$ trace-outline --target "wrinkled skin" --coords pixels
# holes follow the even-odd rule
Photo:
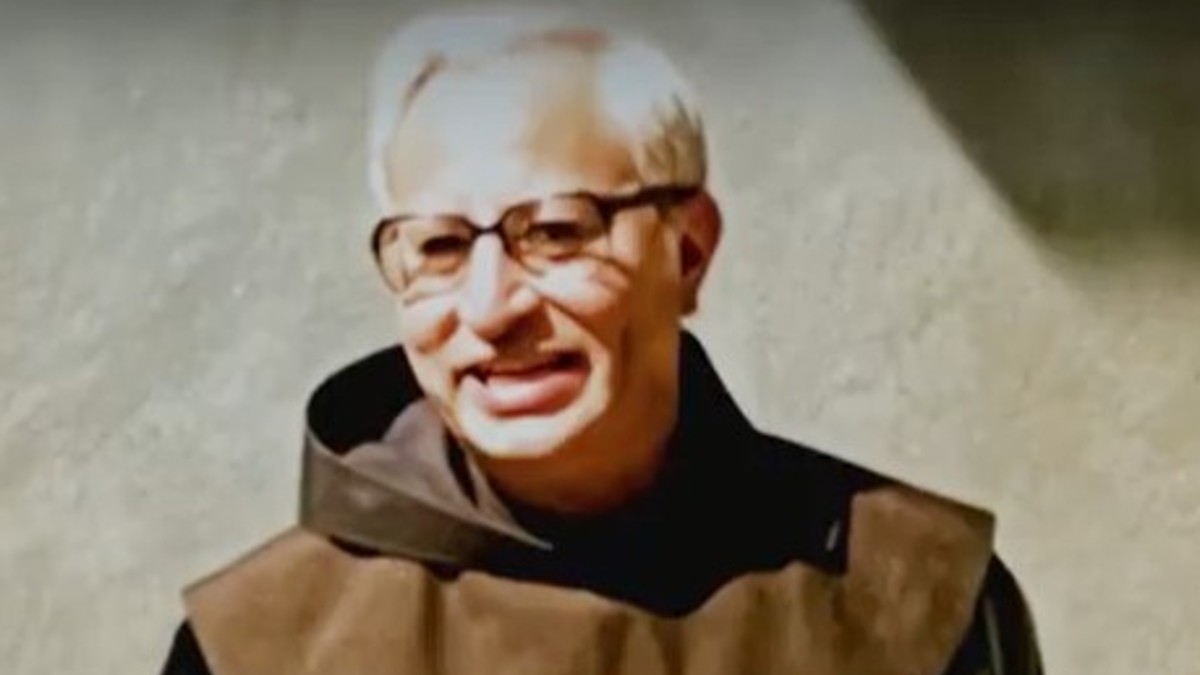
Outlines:
[[[380,262],[385,277],[396,291],[402,342],[419,383],[452,432],[473,451],[498,486],[533,504],[561,511],[598,511],[613,505],[645,485],[654,473],[658,451],[675,421],[680,320],[692,306],[718,238],[719,220],[706,193],[666,212],[649,205],[617,214],[603,255],[577,260],[538,277],[507,256],[497,236],[476,239],[460,288],[454,293],[407,303],[403,299],[401,278],[387,249],[396,242],[384,235]],[[601,195],[628,194],[642,187],[632,159],[630,140],[604,118],[594,97],[594,60],[586,54],[520,55],[478,68],[442,72],[425,86],[399,125],[384,157],[391,213],[460,214],[481,225],[491,224],[514,203],[561,192],[584,190]],[[513,363],[559,352],[571,354],[578,369],[551,401],[514,413],[498,413],[482,403],[480,391],[490,391],[473,368]]]

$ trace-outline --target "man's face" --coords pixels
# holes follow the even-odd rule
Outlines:
[[[651,205],[617,213],[599,255],[580,256],[534,274],[507,255],[497,235],[476,238],[453,290],[408,301],[402,287],[396,293],[403,344],[418,381],[451,430],[469,446],[495,460],[594,453],[660,439],[673,424],[676,399],[678,334],[683,305],[680,269],[680,230]],[[476,69],[441,73],[426,85],[398,129],[387,152],[388,193],[394,213],[455,214],[488,226],[513,205],[532,199],[582,190],[598,195],[630,194],[640,188],[626,140],[604,119],[594,98],[592,63],[587,57],[556,56],[551,58],[520,57]],[[387,274],[390,249],[397,241],[384,235],[380,256]]]

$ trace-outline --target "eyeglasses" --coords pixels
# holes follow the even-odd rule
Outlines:
[[[663,209],[683,203],[699,191],[695,186],[664,185],[647,188],[627,196],[602,196],[586,192],[565,193],[519,203],[506,210],[495,224],[483,227],[457,215],[425,215],[407,214],[383,219],[376,226],[371,240],[376,258],[401,275],[396,284],[411,298],[448,292],[457,287],[475,241],[482,236],[494,233],[500,237],[506,254],[530,271],[541,275],[556,266],[593,255],[603,256],[614,216],[623,211],[650,205]]]

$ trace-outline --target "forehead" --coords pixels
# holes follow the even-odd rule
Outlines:
[[[593,56],[563,51],[516,55],[477,66],[448,69],[434,77],[419,94],[388,145],[384,159],[388,191],[394,206],[409,210],[452,209],[459,211],[492,211],[516,200],[559,191],[583,189],[603,192],[623,189],[636,181],[629,140],[606,116],[595,85],[598,62]]]

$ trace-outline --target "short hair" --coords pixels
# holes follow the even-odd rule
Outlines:
[[[380,209],[388,209],[385,155],[390,140],[424,87],[446,69],[515,54],[525,54],[546,46],[593,54],[597,60],[597,92],[602,114],[629,138],[637,177],[646,184],[704,185],[707,178],[707,152],[702,117],[693,87],[664,53],[649,42],[623,30],[619,34],[608,27],[563,10],[525,6],[500,8],[479,6],[422,15],[400,26],[385,44],[377,60],[369,94],[369,131],[367,157],[371,188]]]

